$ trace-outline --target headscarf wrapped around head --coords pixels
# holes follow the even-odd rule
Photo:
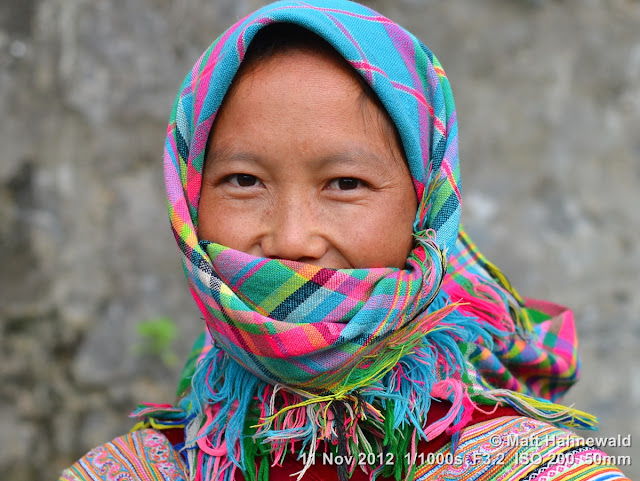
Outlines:
[[[322,443],[339,453],[391,453],[400,467],[371,466],[369,470],[403,477],[412,469],[404,456],[417,439],[430,440],[444,431],[455,436],[468,422],[476,405],[508,404],[527,415],[566,425],[588,426],[593,420],[588,416],[552,403],[575,381],[577,374],[576,342],[570,312],[548,304],[526,304],[496,268],[483,258],[460,228],[460,186],[456,113],[448,79],[435,56],[413,34],[368,8],[345,0],[278,1],[240,20],[216,40],[195,65],[184,82],[175,103],[167,133],[164,160],[170,217],[191,291],[206,321],[210,342],[201,345],[185,372],[190,383],[181,383],[179,408],[142,407],[137,414],[161,426],[185,425],[189,469],[201,479],[231,479],[237,467],[251,478],[281,460],[288,448],[310,460]],[[207,143],[215,117],[257,31],[272,23],[292,23],[313,32],[333,47],[374,90],[399,132],[418,200],[414,230],[415,244],[404,269],[386,268],[337,270],[312,266],[293,261],[259,258],[197,238],[198,204]],[[425,419],[433,400],[450,402],[449,414],[427,427]],[[356,466],[344,467],[343,477]]]

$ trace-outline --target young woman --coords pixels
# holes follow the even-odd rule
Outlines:
[[[563,428],[594,426],[592,416],[554,403],[577,378],[576,340],[571,312],[559,306],[520,298],[501,273],[482,256],[460,228],[460,193],[456,116],[449,83],[436,57],[410,33],[368,8],[343,0],[277,1],[232,25],[202,56],[184,82],[174,106],[166,140],[165,169],[170,215],[190,288],[208,326],[186,365],[176,406],[143,405],[135,414],[141,421],[136,430],[90,452],[62,475],[62,479],[193,479],[197,480],[310,479],[626,479],[616,468],[603,463],[605,455]]]

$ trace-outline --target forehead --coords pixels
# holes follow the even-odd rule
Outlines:
[[[326,43],[321,49],[307,43],[298,45],[294,44],[281,45],[265,53],[260,50],[253,51],[250,47],[233,80],[224,100],[234,93],[240,83],[246,83],[248,78],[251,82],[258,76],[262,82],[273,71],[284,71],[298,73],[295,85],[287,85],[280,83],[277,78],[272,86],[286,94],[289,88],[299,89],[304,86],[308,88],[326,88],[335,84],[372,101],[379,103],[378,98],[366,82],[339,53]],[[315,72],[319,66],[324,69],[326,75],[320,76]],[[324,42],[321,38],[318,42]]]
[[[285,122],[298,120],[312,126],[308,115],[310,111],[317,114],[315,121],[316,135],[326,138],[327,142],[338,144],[347,132],[332,128],[342,124],[345,129],[358,122],[371,135],[378,137],[378,144],[387,152],[392,151],[394,159],[406,162],[398,133],[388,114],[373,92],[359,75],[337,52],[329,50],[312,50],[308,48],[292,48],[273,53],[267,57],[253,57],[240,68],[225,96],[212,128],[209,143],[213,143],[213,138],[220,140],[216,134],[222,130],[219,125],[223,119],[234,119],[225,123],[225,132],[236,136],[240,131],[226,128],[230,122],[235,126],[252,127],[257,131],[268,131],[281,139],[291,127]]]
[[[212,131],[213,138],[218,141],[223,132],[225,142],[235,143],[241,132],[254,131],[262,137],[267,133],[277,140],[286,138],[294,142],[305,137],[301,133],[305,128],[315,135],[339,142],[342,130],[334,128],[339,125],[353,127],[377,113],[375,105],[362,105],[363,90],[355,74],[345,62],[325,53],[302,50],[295,50],[279,54],[249,66],[239,72],[226,96],[215,120]],[[293,136],[297,131],[299,138]]]
[[[282,92],[283,96],[294,96],[302,87],[307,91],[314,89],[329,89],[334,95],[341,90],[356,98],[365,93],[358,75],[341,56],[323,51],[317,51],[306,49],[296,49],[280,52],[268,58],[243,64],[233,81],[230,91],[226,94],[225,99],[242,85],[245,89],[254,87],[261,88],[267,88]]]

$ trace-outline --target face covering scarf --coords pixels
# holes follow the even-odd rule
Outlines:
[[[190,290],[205,319],[209,334],[198,342],[182,375],[177,406],[144,404],[133,414],[141,420],[137,427],[185,428],[184,453],[192,480],[232,480],[237,469],[248,479],[268,479],[269,466],[280,463],[285,455],[305,458],[308,469],[318,450],[348,455],[389,453],[396,462],[391,466],[380,463],[363,468],[375,475],[412,479],[412,466],[406,453],[415,452],[417,440],[430,440],[444,432],[453,436],[453,443],[475,410],[507,405],[528,416],[563,426],[592,427],[596,420],[589,415],[554,403],[578,379],[577,345],[571,313],[560,306],[522,299],[500,272],[481,255],[459,225],[461,199],[455,110],[450,84],[437,59],[417,38],[396,24],[364,6],[341,0],[283,1],[265,7],[237,22],[211,45],[185,79],[173,109],[167,135],[164,160],[170,218]],[[270,23],[292,23],[314,32],[329,43],[370,85],[390,115],[400,135],[419,202],[414,227],[414,247],[404,269],[384,268],[341,270],[322,268],[293,261],[259,258],[197,238],[197,211],[207,140],[217,112],[255,33]],[[427,426],[425,420],[433,401],[451,403],[447,415]],[[338,466],[339,478],[346,479],[358,466]]]

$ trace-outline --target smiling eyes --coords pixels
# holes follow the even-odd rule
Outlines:
[[[343,178],[338,178],[331,181],[330,185],[334,185],[340,190],[352,190],[362,186],[363,182],[359,179],[350,177],[341,177]]]
[[[256,185],[258,181],[257,177],[247,174],[234,174],[236,175],[230,176],[229,180],[236,185],[242,187],[250,187]]]
[[[364,181],[351,177],[340,177],[330,181],[329,188],[344,191],[356,189],[365,185]],[[249,174],[233,174],[225,178],[228,182],[238,187],[252,187],[257,186],[260,182],[257,177]]]

